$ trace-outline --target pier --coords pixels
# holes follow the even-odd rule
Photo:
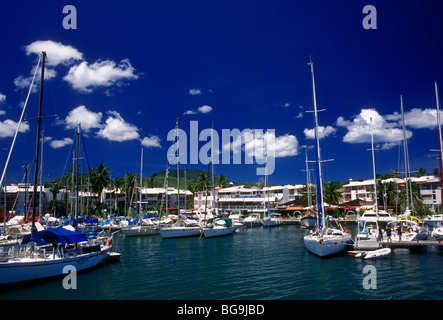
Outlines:
[[[410,248],[408,249],[414,248],[429,247],[434,246],[443,248],[443,244],[441,241],[431,240],[418,240],[408,241],[409,240],[396,241],[388,242],[384,239],[381,243],[383,247],[387,247],[392,249],[397,248]]]

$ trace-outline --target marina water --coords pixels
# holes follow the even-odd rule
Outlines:
[[[245,228],[231,236],[211,239],[199,238],[163,239],[159,236],[132,237],[126,238],[120,233],[114,239],[115,251],[121,253],[120,262],[108,263],[77,275],[77,289],[64,290],[61,277],[28,284],[22,284],[0,289],[0,299],[19,300],[31,299],[134,300],[282,300],[302,299],[315,300],[367,300],[413,299],[438,300],[443,299],[443,278],[440,271],[443,266],[443,250],[435,247],[423,248],[417,251],[406,249],[394,249],[388,258],[370,261],[356,258],[344,254],[328,258],[320,258],[306,251],[302,237],[308,232],[295,225],[283,225],[272,228]],[[364,283],[367,276],[375,276],[375,288],[365,289]],[[375,266],[376,274],[364,272],[367,265]]]

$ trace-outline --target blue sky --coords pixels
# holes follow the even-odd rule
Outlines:
[[[3,167],[29,86],[29,81],[41,50],[46,49],[48,56],[44,95],[43,115],[58,115],[43,119],[45,137],[44,181],[63,175],[64,166],[70,154],[75,133],[75,123],[81,120],[90,166],[105,162],[117,176],[140,171],[140,149],[144,145],[144,177],[166,168],[168,148],[173,144],[166,139],[178,116],[182,128],[189,134],[190,121],[198,121],[200,131],[213,126],[219,134],[224,129],[275,129],[276,147],[275,172],[268,178],[271,184],[305,183],[305,147],[314,145],[308,130],[313,128],[312,101],[310,70],[307,64],[311,56],[315,65],[318,107],[327,110],[319,113],[319,125],[325,127],[325,136],[320,140],[323,158],[335,160],[324,164],[324,180],[366,179],[372,177],[372,165],[368,119],[372,116],[376,143],[379,149],[376,153],[377,174],[403,169],[401,143],[400,95],[403,94],[411,169],[422,167],[430,171],[438,167],[437,154],[429,150],[438,148],[435,105],[434,81],[443,89],[443,6],[437,1],[406,2],[402,1],[251,1],[128,1],[122,2],[99,1],[43,2],[5,2],[0,5],[0,30],[2,40],[0,90],[0,162]],[[7,183],[21,181],[24,172],[21,166],[34,161],[36,125],[38,90],[37,86],[29,101],[26,121],[19,135],[8,169]],[[218,164],[216,174],[224,173],[232,181],[258,181],[257,164]],[[363,9],[368,3],[377,9],[377,30],[363,29]],[[74,5],[77,11],[77,29],[63,29],[63,6]],[[202,163],[185,167],[207,169]],[[314,149],[309,148],[309,158],[314,159]]]

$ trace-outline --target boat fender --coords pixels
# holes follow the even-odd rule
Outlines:
[[[110,237],[107,241],[107,245],[110,246],[112,245],[112,240]]]

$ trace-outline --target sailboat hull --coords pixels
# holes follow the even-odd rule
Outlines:
[[[156,235],[160,234],[160,232],[158,228],[145,226],[138,226],[134,227],[122,228],[120,232],[124,234],[126,237],[137,236],[145,236]]]
[[[216,227],[204,230],[204,235],[206,238],[219,237],[223,236],[232,235],[233,233],[236,229],[236,227],[232,226],[228,227]]]
[[[169,228],[165,228],[160,230],[160,234],[163,239],[174,238],[188,237],[199,236],[201,235],[201,227],[173,227]]]
[[[323,257],[329,256],[348,250],[349,246],[351,242],[351,236],[333,236],[329,237],[327,236],[319,237],[317,236],[309,235],[304,237],[304,242],[306,247],[308,251],[318,256]]]
[[[40,258],[36,259],[28,258],[24,258],[17,260],[11,260],[6,262],[0,263],[0,284],[8,284],[27,281],[59,276],[69,273],[63,269],[67,266],[74,267],[77,272],[94,267],[102,263],[109,254],[111,247],[106,247],[101,250],[96,252],[78,255],[72,258],[50,259],[44,259]]]

